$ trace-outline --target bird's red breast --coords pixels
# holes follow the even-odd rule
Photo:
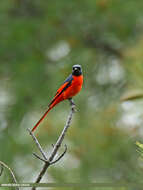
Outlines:
[[[73,97],[74,96],[81,90],[83,82],[83,77],[82,75],[78,76],[73,76],[72,74],[71,78],[72,76],[71,82],[68,81],[66,82],[58,89],[56,94],[54,98],[50,104],[49,107],[53,107],[57,104],[62,101]]]
[[[81,90],[83,82],[83,76],[81,75],[79,76],[72,76],[73,79],[70,86],[63,92],[63,98],[66,99],[72,98],[74,96]]]

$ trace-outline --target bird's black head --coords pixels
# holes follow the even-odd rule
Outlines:
[[[72,68],[72,75],[76,76],[80,76],[82,73],[82,69],[80,65],[74,65]]]

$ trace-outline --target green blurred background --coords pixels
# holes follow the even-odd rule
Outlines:
[[[78,111],[74,116],[71,127],[68,132],[64,141],[68,147],[68,152],[60,162],[54,165],[49,169],[42,182],[123,182],[127,183],[132,182],[141,182],[143,175],[143,163],[136,150],[135,140],[142,142],[143,134],[142,126],[143,124],[143,102],[141,98],[133,100],[130,97],[138,95],[142,97],[143,84],[143,1],[125,0],[73,0],[69,1],[65,0],[42,1],[36,0],[1,0],[0,5],[0,151],[0,160],[9,165],[14,171],[19,182],[34,182],[43,164],[32,156],[33,151],[37,152],[36,147],[26,129],[30,127],[31,129],[46,109],[51,99],[62,82],[71,72],[72,64],[81,64],[83,68],[84,80],[84,84],[81,93],[74,98]],[[68,101],[65,101],[53,109],[35,133],[44,148],[49,154],[52,148],[51,144],[55,142],[65,123],[70,109]],[[12,182],[10,176],[6,170],[0,178],[0,183]]]

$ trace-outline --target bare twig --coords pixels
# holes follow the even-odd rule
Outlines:
[[[65,143],[65,150],[64,151],[55,161],[51,162],[50,161],[50,165],[54,164],[60,160],[65,154],[67,151],[67,145]]]
[[[35,153],[33,153],[34,156],[40,160],[44,162],[46,162],[48,161],[42,158],[38,155]]]
[[[72,99],[69,99],[71,107],[71,111],[70,112],[66,123],[63,130],[60,135],[56,143],[57,144],[52,145],[53,147],[52,151],[49,158],[47,160],[47,157],[42,148],[40,144],[34,135],[30,130],[31,129],[28,129],[29,133],[32,137],[41,153],[44,159],[43,159],[36,154],[34,152],[34,156],[39,159],[45,163],[35,182],[36,183],[40,183],[41,180],[49,166],[56,163],[57,162],[64,156],[67,150],[67,146],[65,144],[65,149],[63,153],[54,161],[55,156],[57,153],[64,139],[66,133],[71,123],[72,118],[73,114],[75,111],[75,105]],[[36,190],[36,187],[33,187],[32,190]]]
[[[0,161],[0,165],[3,167],[7,168],[9,171],[11,175],[14,182],[15,183],[17,184],[17,181],[15,176],[11,168],[4,163],[5,162]],[[18,189],[20,188],[16,187],[17,190],[20,190]]]
[[[3,165],[1,165],[0,176],[2,175],[3,171],[4,167],[3,169]]]
[[[44,152],[40,144],[37,139],[31,131],[30,129],[27,129],[29,133],[32,137],[36,144],[44,159],[47,160],[46,154]]]
[[[50,161],[50,165],[54,164],[60,160],[65,154],[67,151],[67,145],[65,143],[65,150],[64,151],[55,161],[51,162]],[[42,158],[38,155],[35,153],[33,153],[34,156],[40,160],[44,162],[48,162],[49,161]]]

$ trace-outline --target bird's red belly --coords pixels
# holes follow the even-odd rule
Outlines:
[[[73,76],[74,78],[71,85],[70,84],[69,88],[66,88],[68,89],[64,92],[63,96],[64,94],[64,99],[66,99],[70,98],[74,96],[81,90],[83,82],[83,77],[81,76]]]

